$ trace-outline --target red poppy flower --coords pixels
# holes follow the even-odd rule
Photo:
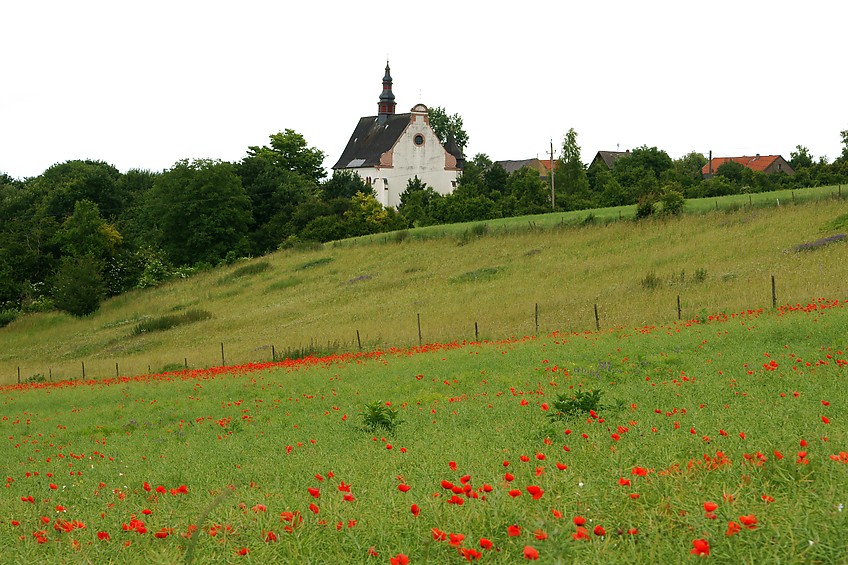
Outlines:
[[[400,553],[393,557],[390,558],[390,565],[409,565],[409,557],[404,554]]]
[[[368,552],[369,556],[375,556],[373,557],[379,556],[379,554],[376,550],[374,546],[370,546],[372,547],[369,547]]]
[[[571,536],[576,540],[589,540],[590,538],[588,531],[584,526],[578,526],[576,532]]]
[[[460,546],[465,537],[464,534],[458,533],[449,533],[449,545],[456,547]]]
[[[456,471],[457,467],[457,465],[455,461],[449,461],[448,464],[449,468],[453,471]]]
[[[521,532],[520,526],[516,525],[510,525],[507,529],[508,536],[512,537],[519,536]]]
[[[737,533],[741,530],[741,526],[737,523],[735,521],[731,521],[728,523],[728,527],[725,533],[727,536],[731,536]]]
[[[600,525],[596,525],[593,531],[595,535],[600,537],[605,535],[606,533],[605,529]]]
[[[437,528],[431,528],[431,533],[434,541],[445,541],[447,538],[447,533],[442,531]]]
[[[505,481],[509,482],[513,481],[515,477],[510,473],[507,472],[504,477]]]
[[[509,491],[508,492],[509,496],[515,498],[522,495],[521,491],[518,489],[513,489]]]
[[[697,555],[709,555],[710,553],[709,542],[705,539],[697,539],[693,541],[693,548],[690,553]]]
[[[707,501],[709,502],[704,502],[703,506],[705,511],[707,512],[711,512],[715,511],[718,507],[718,504],[714,503],[715,502]]]
[[[527,492],[531,495],[534,500],[538,500],[543,496],[544,492],[541,488],[535,485],[531,485],[526,488]]]
[[[454,485],[449,481],[445,480],[442,480],[440,484],[442,488],[450,490],[451,489],[452,489]]]
[[[631,483],[630,479],[624,478],[623,477],[618,480],[618,484],[621,486],[629,486],[632,484]]]
[[[414,517],[418,517],[420,513],[421,509],[420,508],[417,504],[412,504],[410,510]]]
[[[491,549],[493,546],[493,544],[489,539],[485,538],[481,538],[479,542],[480,547],[487,550]]]
[[[266,535],[264,541],[269,543],[278,541],[278,537],[277,536],[273,531],[269,531]]]
[[[555,518],[562,518],[562,513],[556,509],[552,509],[552,512]]]
[[[585,518],[579,515],[574,517],[573,522],[576,526],[584,526],[586,522]]]
[[[250,550],[244,546],[236,551],[237,554],[241,556],[245,556],[245,555],[249,554]]]
[[[407,492],[412,488],[407,484],[399,484],[398,486],[398,490],[405,493],[406,492]]]
[[[97,532],[97,534],[98,540],[104,541],[108,541],[111,539],[109,533],[104,531]]]
[[[534,536],[538,541],[543,541],[548,539],[548,534],[544,531],[540,529],[538,529],[534,532]]]
[[[320,492],[318,488],[312,487],[308,487],[308,492],[311,496],[315,498],[319,498],[320,496]]]
[[[528,560],[538,560],[539,554],[537,550],[531,546],[525,546],[523,550],[523,557]]]
[[[559,470],[563,470],[567,469],[567,465],[564,464],[560,462],[558,462],[557,461],[556,466]]]
[[[748,514],[750,515],[745,515],[739,516],[739,520],[746,528],[751,529],[755,529],[758,522],[757,518],[752,514]]]

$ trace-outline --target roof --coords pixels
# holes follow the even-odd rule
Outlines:
[[[630,150],[622,152],[618,151],[598,151],[594,160],[601,158],[608,168],[612,169],[615,162],[622,157],[629,156],[630,154]]]
[[[782,159],[781,155],[768,155],[764,156],[758,155],[753,156],[725,157],[713,158],[711,164],[708,162],[702,169],[702,174],[709,174],[711,168],[713,173],[723,164],[729,161],[736,162],[752,170],[763,172],[778,159]]]
[[[526,166],[533,168],[537,167],[536,163],[542,163],[544,166],[544,162],[536,158],[530,158],[532,159],[514,160],[507,160],[497,161],[496,164],[499,164],[508,174],[521,169]]]
[[[377,116],[364,117],[360,119],[349,141],[337,163],[331,168],[335,169],[373,167],[379,165],[382,154],[392,149],[395,143],[410,122],[411,113],[391,114],[379,116],[385,120],[380,124]]]

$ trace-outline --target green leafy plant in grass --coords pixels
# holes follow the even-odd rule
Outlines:
[[[658,277],[654,271],[647,273],[645,277],[641,281],[641,286],[647,290],[655,290],[661,287],[663,283],[662,279],[659,276]]]
[[[271,268],[270,262],[265,261],[256,262],[237,268],[233,272],[218,279],[216,284],[220,285],[230,283],[242,278],[255,275],[263,272]]]
[[[364,430],[373,433],[378,431],[392,434],[403,421],[399,416],[398,410],[385,403],[376,401],[365,405],[364,411],[360,413],[362,420]]]
[[[453,277],[448,280],[452,283],[460,283],[481,281],[485,280],[489,280],[497,276],[503,269],[498,267],[487,267],[472,271]]]
[[[591,411],[598,411],[602,408],[601,401],[602,391],[596,389],[589,391],[577,391],[572,398],[566,393],[558,395],[556,400],[552,402],[552,411],[548,416],[552,421],[581,416],[590,414]]]
[[[317,259],[302,264],[293,269],[296,271],[300,271],[309,269],[324,265],[329,263],[333,261],[333,257],[325,257]]]
[[[160,316],[143,321],[136,325],[132,332],[133,336],[155,331],[164,331],[178,326],[205,320],[212,318],[212,314],[208,311],[191,309],[180,314]]]

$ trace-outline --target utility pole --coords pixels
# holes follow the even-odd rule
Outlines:
[[[552,211],[555,211],[555,193],[554,172],[555,168],[554,159],[554,155],[553,142],[551,138],[550,148],[551,178],[550,176],[551,184],[551,191]]]

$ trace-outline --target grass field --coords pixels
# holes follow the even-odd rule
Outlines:
[[[839,563],[848,555],[845,506],[848,483],[847,302],[819,300],[795,308],[713,311],[704,319],[575,333],[564,331],[490,342],[459,342],[257,365],[242,365],[115,379],[7,386],[0,390],[0,452],[6,476],[0,507],[0,550],[6,563],[174,563],[178,562],[405,563],[519,562],[537,557],[539,562],[671,563],[697,559],[693,552],[726,563]],[[367,405],[398,413],[388,429],[364,430]]]
[[[806,303],[819,297],[846,297],[848,269],[844,241],[798,253],[795,247],[848,231],[848,201],[830,198],[839,188],[797,190],[796,206],[790,194],[752,194],[753,207],[735,197],[688,202],[686,206],[703,211],[665,220],[617,221],[617,209],[594,210],[595,224],[582,225],[588,213],[555,214],[419,230],[327,245],[317,249],[280,252],[150,289],[134,291],[107,301],[96,314],[79,320],[57,312],[25,316],[0,331],[0,384],[37,379],[83,378],[113,376],[217,365],[226,364],[266,361],[295,350],[344,351],[419,344],[419,316],[422,342],[504,338],[536,334],[536,304],[538,308],[538,332],[596,329],[594,307],[597,303],[600,328],[664,323],[678,319],[677,301],[680,297],[682,318],[688,319],[712,311],[729,311],[772,306],[771,277],[775,277],[778,303]],[[779,197],[785,205],[765,207]],[[718,201],[720,211],[709,211]]]

